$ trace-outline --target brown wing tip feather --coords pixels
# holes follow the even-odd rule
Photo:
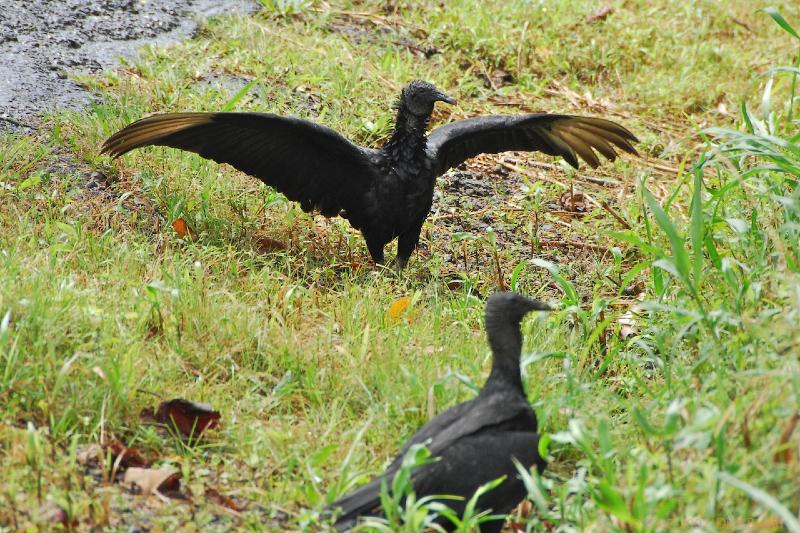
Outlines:
[[[591,117],[571,116],[553,123],[552,131],[587,163],[593,168],[598,168],[600,161],[595,150],[611,161],[615,161],[617,155],[615,148],[638,156],[638,153],[631,143],[639,141],[635,135],[624,127],[610,120]]]
[[[130,124],[114,134],[105,141],[100,150],[100,154],[108,154],[114,159],[134,149],[145,146],[159,144],[167,140],[169,136],[191,127],[210,123],[214,117],[214,113],[193,113],[179,113],[159,114],[143,118]]]

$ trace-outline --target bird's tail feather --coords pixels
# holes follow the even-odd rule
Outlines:
[[[358,488],[353,492],[331,504],[326,511],[331,515],[339,509],[340,512],[334,525],[337,532],[348,531],[356,526],[361,516],[379,516],[381,509],[380,495],[382,482],[387,478],[385,474]]]

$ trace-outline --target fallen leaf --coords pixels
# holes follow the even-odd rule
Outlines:
[[[499,88],[509,84],[513,82],[513,76],[508,72],[500,68],[496,68],[490,73],[488,80],[491,87],[495,88]]]
[[[592,23],[598,21],[606,19],[614,10],[614,6],[605,6],[596,10],[585,18],[586,23]]]
[[[647,311],[638,303],[633,305],[624,313],[618,316],[616,320],[620,325],[619,332],[620,339],[624,340],[634,336],[639,332],[637,319],[639,315]],[[644,299],[644,293],[640,293],[636,298],[640,301]]]
[[[95,365],[92,369],[92,372],[96,374],[100,379],[105,380],[107,379],[105,374],[103,370],[99,367]]]
[[[277,251],[281,251],[286,249],[286,245],[282,242],[272,238],[263,236],[256,239],[255,242],[256,249],[261,253],[269,253]]]
[[[507,529],[514,533],[523,533],[527,531],[527,518],[531,516],[533,512],[533,504],[528,500],[523,500],[512,512],[506,525]]]
[[[110,453],[112,457],[112,461],[115,462],[119,459],[119,464],[127,468],[130,467],[147,467],[151,463],[145,458],[144,454],[135,448],[129,448],[124,445],[118,440],[113,440],[105,447]]]
[[[76,450],[76,459],[78,464],[85,465],[92,463],[97,462],[103,451],[103,447],[97,443],[82,447],[81,447]]]
[[[795,460],[793,447],[790,443],[790,439],[800,420],[800,413],[796,412],[789,419],[780,437],[778,446],[779,450],[773,457],[774,462],[778,462],[786,464],[791,464]]]
[[[155,415],[156,421],[175,428],[184,436],[196,438],[202,436],[205,431],[218,426],[221,415],[208,404],[193,402],[178,398],[160,404]]]
[[[567,191],[560,197],[560,202],[565,211],[572,212],[577,212],[581,213],[586,212],[586,202],[584,194],[578,191]]]
[[[112,465],[119,460],[119,465],[123,467],[144,467],[149,466],[150,462],[145,458],[144,454],[135,448],[129,448],[117,440],[113,440],[104,446],[99,444],[92,444],[78,449],[76,453],[76,460],[80,465],[97,464],[101,462],[101,458],[104,454],[108,453]]]
[[[220,493],[220,492],[212,488],[207,488],[205,492],[206,499],[210,502],[219,505],[237,513],[241,511],[239,507],[233,499]]]
[[[191,229],[183,218],[179,217],[172,223],[172,227],[180,237],[184,238],[188,236],[189,238],[193,239],[197,237],[196,233]]]
[[[629,310],[618,317],[616,321],[620,324],[619,337],[624,340],[630,338],[638,333],[638,328],[633,313]]]
[[[388,309],[387,314],[390,318],[394,320],[398,320],[401,315],[405,312],[409,305],[411,300],[410,296],[403,296],[392,303]]]
[[[477,288],[458,274],[446,275],[444,279],[447,288],[452,291],[467,291],[478,299],[483,299],[483,296]]]
[[[180,487],[181,472],[176,469],[171,467],[156,468],[158,469],[130,467],[126,470],[124,478],[124,483],[133,489],[137,489],[143,494],[147,495],[156,491],[163,492],[177,491]]]

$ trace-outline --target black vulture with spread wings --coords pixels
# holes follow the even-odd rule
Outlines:
[[[261,180],[300,205],[305,212],[315,210],[328,217],[338,215],[347,219],[354,228],[361,231],[373,260],[383,264],[385,245],[398,237],[396,265],[401,270],[418,244],[421,228],[431,208],[436,177],[477,154],[510,151],[539,151],[564,158],[573,167],[578,167],[578,156],[594,168],[601,163],[595,150],[611,161],[616,158],[615,147],[635,155],[635,136],[625,128],[609,120],[560,114],[492,115],[456,121],[437,128],[426,137],[426,130],[436,101],[454,104],[454,100],[429,83],[416,80],[405,86],[398,102],[395,128],[389,140],[379,149],[358,146],[330,128],[306,120],[266,113],[171,113],[154,115],[132,123],[106,140],[101,151],[117,157],[142,146],[161,145],[190,151],[220,163],[226,163]]]
[[[480,486],[503,476],[505,480],[497,487],[481,496],[477,502],[477,509],[505,515],[526,496],[526,489],[515,468],[513,458],[527,469],[535,465],[541,473],[546,463],[538,454],[537,418],[526,397],[521,378],[520,359],[522,344],[520,321],[530,311],[550,309],[548,304],[511,292],[493,294],[488,300],[485,311],[485,328],[493,356],[492,371],[477,398],[452,407],[432,419],[411,437],[384,473],[332,504],[328,510],[328,514],[336,514],[335,528],[339,531],[347,531],[357,526],[361,517],[381,515],[381,488],[383,484],[390,488],[395,474],[399,471],[406,453],[414,444],[424,444],[436,461],[419,467],[411,473],[411,479],[417,498],[428,496],[458,496],[461,500],[443,500],[459,517],[463,513],[466,503]],[[483,533],[500,531],[505,520],[499,519],[483,523],[480,528]],[[449,529],[453,524],[441,523],[442,528]]]

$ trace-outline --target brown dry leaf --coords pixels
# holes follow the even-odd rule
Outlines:
[[[96,464],[100,463],[102,456],[108,453],[111,464],[117,463],[124,468],[132,467],[147,467],[150,463],[143,453],[135,448],[129,448],[116,439],[105,445],[93,444],[79,448],[76,453],[76,460],[80,465]]]
[[[790,443],[792,435],[800,421],[800,413],[796,412],[789,419],[784,430],[781,435],[778,446],[780,450],[774,454],[773,461],[777,463],[792,464],[795,460],[794,451]]]
[[[211,488],[207,488],[205,492],[206,499],[210,502],[228,509],[237,513],[241,512],[240,508],[233,499],[220,493],[218,490]]]
[[[114,462],[116,462],[119,457],[119,464],[126,468],[131,467],[146,467],[150,465],[150,462],[145,458],[144,454],[135,448],[129,448],[124,445],[118,440],[114,440],[105,447],[110,453]]]
[[[143,494],[147,495],[156,491],[163,492],[175,491],[179,489],[180,485],[181,473],[177,469],[170,467],[165,467],[156,469],[131,467],[126,470],[124,478],[124,483],[132,488],[136,488]]]
[[[175,428],[184,436],[198,439],[207,430],[218,426],[221,417],[220,413],[214,410],[210,404],[193,402],[184,399],[176,398],[160,404],[155,415],[156,421]]]
[[[282,242],[272,238],[264,236],[260,236],[255,241],[255,246],[258,251],[265,254],[268,253],[285,250],[287,246]]]
[[[392,303],[387,311],[387,315],[390,319],[394,320],[398,320],[402,314],[406,311],[410,303],[411,299],[409,296],[403,296]]]
[[[591,23],[603,20],[607,18],[611,14],[615,11],[613,6],[606,6],[599,8],[585,18],[585,23]]]
[[[81,447],[76,450],[76,459],[79,465],[84,465],[94,463],[98,461],[103,452],[103,447],[97,443],[82,447]]]
[[[527,525],[526,524],[526,519],[532,515],[533,511],[533,504],[528,500],[523,500],[512,512],[510,517],[505,525],[504,531],[510,531],[514,533],[522,533],[526,532]]]
[[[624,340],[634,336],[639,332],[637,321],[638,319],[638,315],[646,311],[640,304],[634,304],[624,313],[618,316],[616,320],[620,325],[619,334],[620,339]],[[644,293],[640,293],[636,298],[640,301],[644,299]]]
[[[509,84],[513,82],[513,76],[508,72],[500,68],[496,68],[491,72],[490,77],[490,84],[495,88],[499,88]]]
[[[560,202],[565,211],[578,213],[582,213],[586,212],[586,200],[584,194],[578,191],[566,191],[560,198]]]
[[[188,237],[194,240],[197,236],[196,232],[189,227],[185,220],[181,216],[171,223],[173,228],[179,236],[183,238]]]

